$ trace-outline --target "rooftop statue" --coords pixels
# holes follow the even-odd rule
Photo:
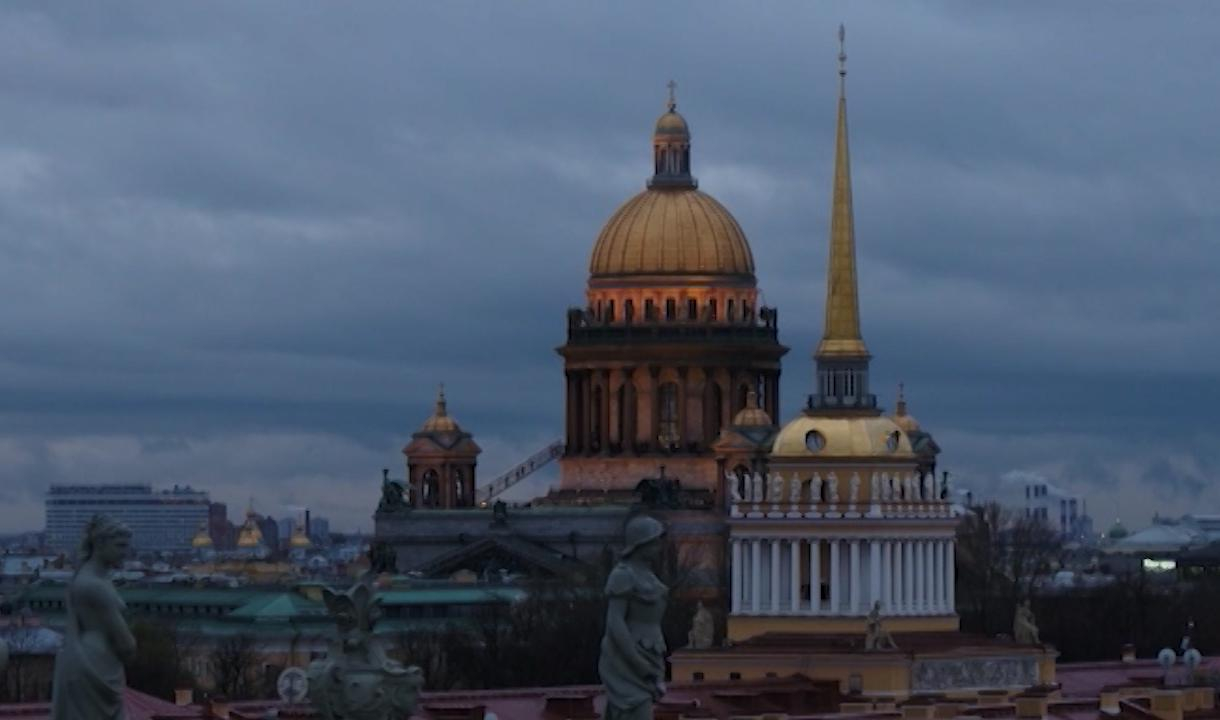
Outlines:
[[[692,620],[692,626],[688,634],[688,649],[706,649],[711,648],[714,641],[714,620],[711,613],[705,606],[700,600]]]
[[[379,603],[367,579],[357,583],[346,592],[337,593],[325,588],[323,595],[327,610],[336,623],[337,637],[325,659],[313,661],[308,668],[309,698],[324,720],[384,720],[410,716],[415,709],[423,681],[422,672],[415,666],[406,667],[386,655],[384,649],[373,637],[373,628],[380,616]]]
[[[1035,622],[1035,618],[1027,599],[1018,605],[1014,616],[1013,637],[1016,642],[1022,644],[1040,644],[1039,631]]]
[[[78,569],[67,586],[65,600],[67,619],[63,644],[56,658],[53,677],[52,720],[121,720],[125,717],[122,698],[125,682],[123,662],[132,658],[136,649],[135,640],[123,616],[125,605],[108,576],[110,571],[119,566],[129,550],[131,533],[127,527],[105,516],[95,515],[86,526],[80,554]]]
[[[382,496],[378,504],[377,513],[391,513],[405,510],[409,507],[404,495],[404,488],[403,484],[390,479],[388,469],[383,469]]]
[[[604,720],[652,720],[653,703],[665,694],[664,677],[665,643],[660,624],[665,611],[668,589],[656,576],[653,569],[662,552],[665,529],[661,522],[651,517],[640,515],[629,520],[625,529],[625,546],[619,561],[608,577],[605,589],[607,600],[606,630],[602,642],[598,673],[606,689],[606,705]]]
[[[897,646],[889,632],[882,626],[881,611],[881,601],[876,601],[867,617],[866,625],[865,652],[884,650],[896,650]]]

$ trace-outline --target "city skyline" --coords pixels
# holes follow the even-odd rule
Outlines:
[[[649,133],[673,78],[679,107],[692,126],[694,174],[739,219],[753,248],[762,296],[780,311],[780,340],[793,349],[783,364],[781,422],[791,419],[812,389],[812,350],[821,334],[840,20],[848,25],[853,178],[863,332],[875,356],[873,385],[888,410],[902,381],[912,412],[945,449],[940,466],[978,491],[1033,473],[1087,499],[1099,525],[1220,505],[1209,482],[1218,459],[1199,413],[1220,395],[1209,314],[1220,296],[1206,275],[1215,262],[1215,120],[1220,113],[1206,74],[1220,57],[1197,13],[1218,19],[1208,5],[1146,8],[1100,18],[1079,7],[771,5],[748,9],[674,4],[648,14],[543,4],[509,10],[384,6],[302,13],[286,24],[274,4],[198,10],[130,4],[114,14],[13,4],[0,12],[0,220],[0,361],[6,369],[0,396],[0,530],[34,530],[48,484],[90,481],[196,485],[224,503],[323,507],[338,529],[369,529],[383,466],[402,475],[400,449],[429,414],[438,381],[446,384],[450,411],[481,445],[480,483],[563,433],[563,379],[558,356],[567,306],[581,304],[591,246],[605,220],[649,175]]]

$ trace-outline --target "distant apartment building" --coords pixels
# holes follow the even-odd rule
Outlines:
[[[84,528],[94,514],[105,514],[118,520],[131,528],[133,551],[140,553],[190,551],[192,539],[201,526],[209,521],[209,499],[206,492],[175,486],[172,490],[154,491],[148,484],[112,484],[96,485],[51,485],[45,500],[47,548],[54,551],[74,552],[79,546]]]
[[[1087,514],[1085,500],[1081,497],[1068,494],[1046,483],[1026,483],[1025,488],[1025,516],[1041,520],[1066,540],[1087,540],[1093,535],[1092,518]]]

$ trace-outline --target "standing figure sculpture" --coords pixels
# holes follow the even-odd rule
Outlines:
[[[606,689],[605,720],[651,720],[653,703],[665,694],[664,675],[664,657],[666,649],[661,623],[666,607],[668,589],[655,575],[653,568],[663,549],[664,527],[657,519],[641,515],[628,520],[625,530],[625,547],[619,560],[607,579],[605,594],[608,602],[605,633],[602,641],[598,673]]]
[[[53,676],[52,720],[122,720],[125,716],[122,697],[125,683],[123,662],[134,656],[135,640],[123,616],[125,605],[108,577],[109,572],[120,565],[129,550],[131,532],[127,527],[105,516],[95,515],[86,526],[77,570],[67,587],[65,597],[67,619],[63,644],[56,658]]]
[[[1035,618],[1027,599],[1018,605],[1014,618],[1013,637],[1016,642],[1022,644],[1040,644],[1039,631],[1035,622]]]
[[[866,621],[865,651],[870,652],[882,650],[896,650],[897,646],[892,636],[883,626],[881,616],[881,601],[876,601],[868,615]]]

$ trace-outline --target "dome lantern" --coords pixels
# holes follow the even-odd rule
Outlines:
[[[654,175],[648,182],[648,188],[674,187],[679,188],[696,188],[697,184],[690,171],[690,133],[688,123],[676,110],[676,101],[675,97],[676,83],[672,80],[668,83],[669,95],[666,111],[657,121],[653,137],[654,163]]]

